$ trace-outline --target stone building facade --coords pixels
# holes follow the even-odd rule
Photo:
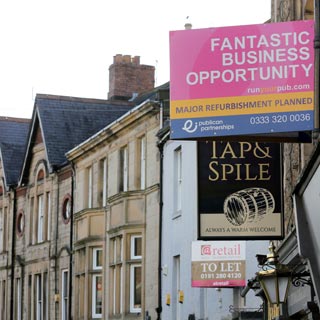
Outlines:
[[[1,162],[0,199],[0,234],[1,238],[0,267],[0,319],[93,319],[102,317],[102,312],[108,316],[126,318],[140,314],[157,303],[153,272],[157,267],[157,238],[158,178],[159,174],[155,140],[160,121],[160,103],[145,102],[154,99],[154,67],[141,65],[138,57],[117,55],[110,69],[110,100],[102,100],[46,95],[37,95],[31,122],[25,121],[24,130],[19,131],[5,118],[0,121],[9,125],[0,127]],[[87,153],[83,161],[76,157],[80,167],[64,156],[70,150],[80,150],[88,144],[87,140],[101,143]],[[20,159],[13,163],[11,154],[14,150]],[[150,262],[146,263],[146,250],[151,252]],[[8,162],[14,165],[15,175],[11,174]],[[17,136],[16,141],[4,138]],[[120,82],[114,81],[119,76]]]
[[[83,319],[87,309],[94,316],[107,319],[145,319],[145,313],[155,318],[155,308],[158,302],[157,278],[159,237],[159,158],[156,135],[161,125],[160,118],[160,103],[153,102],[158,90],[154,90],[146,100],[119,119],[103,129],[95,135],[68,152],[67,156],[75,170],[74,209],[74,232],[75,290],[74,303],[74,313],[77,319]],[[83,296],[80,292],[87,292]]]
[[[59,173],[50,171],[43,138],[38,125],[35,129],[36,137],[29,150],[32,155],[24,169],[21,184],[17,191],[17,202],[18,222],[21,218],[25,222],[20,222],[24,227],[19,227],[19,233],[16,240],[16,261],[14,270],[15,286],[16,295],[21,297],[15,301],[24,301],[20,313],[23,318],[32,319],[59,317],[65,320],[68,312],[68,287],[70,256],[70,224],[65,220],[61,209],[64,197],[71,192],[71,171],[69,167],[65,168]]]

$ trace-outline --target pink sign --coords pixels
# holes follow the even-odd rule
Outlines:
[[[252,122],[251,114],[274,114],[288,112],[303,112],[312,120],[314,85],[314,51],[313,47],[314,33],[314,21],[310,20],[215,28],[183,30],[170,32],[170,116],[172,120],[219,117],[226,124],[226,116],[233,116],[244,115],[243,120],[248,120],[248,127]],[[268,118],[269,122],[265,127],[266,131],[277,131],[271,124],[277,125],[272,118]],[[295,130],[293,126],[302,124],[292,121],[296,123],[288,123],[288,127],[292,126],[291,131]],[[253,123],[252,134],[259,128]],[[236,134],[241,133],[240,128],[235,128]]]
[[[293,85],[297,83],[307,83],[311,85],[310,90],[313,90],[313,81],[310,81],[313,69],[313,20],[254,25],[175,31],[170,32],[170,51],[171,67],[170,71],[171,93],[172,100],[184,99],[188,98],[192,99],[208,97],[218,97],[248,95],[248,88],[267,88],[276,85]],[[299,91],[298,87],[292,91]]]

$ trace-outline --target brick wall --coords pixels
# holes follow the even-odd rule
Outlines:
[[[108,99],[113,100],[128,100],[132,98],[136,94],[137,94],[154,89],[154,83],[155,67],[147,65],[140,65],[140,56],[134,56],[117,54],[114,58],[113,64],[109,68],[109,88]]]

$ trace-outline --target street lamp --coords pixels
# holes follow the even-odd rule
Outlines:
[[[289,319],[287,315],[288,312],[286,306],[289,288],[291,283],[294,287],[298,287],[306,285],[310,286],[312,301],[308,303],[308,307],[313,309],[315,304],[314,299],[315,294],[310,273],[307,269],[301,272],[296,272],[287,266],[280,263],[276,254],[274,244],[271,242],[269,246],[269,254],[267,255],[258,254],[256,255],[259,266],[262,269],[256,273],[255,277],[249,280],[247,286],[241,291],[240,295],[244,298],[250,289],[254,290],[257,296],[259,296],[263,299],[265,308],[265,301],[268,301],[268,311],[264,314],[268,316],[268,320],[280,320]],[[300,266],[296,265],[294,268],[298,267]],[[318,316],[318,308],[316,312]]]
[[[280,306],[286,302],[288,296],[288,292],[291,281],[291,272],[289,268],[278,261],[278,257],[275,253],[275,248],[273,243],[271,242],[269,246],[269,253],[266,258],[266,260],[262,266],[260,271],[256,273],[256,278],[259,282],[263,290],[268,301],[269,309],[269,319],[271,320],[280,317]]]

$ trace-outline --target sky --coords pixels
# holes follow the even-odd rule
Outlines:
[[[182,30],[186,22],[190,22],[193,29],[265,23],[271,17],[271,0],[164,0],[160,1],[148,0],[28,0],[0,1],[0,116],[24,118],[31,118],[36,94],[50,94],[88,98],[107,99],[109,88],[108,80],[109,74],[108,70],[116,54],[140,56],[140,63],[155,66],[155,85],[157,86],[169,81],[170,66],[169,55],[169,31]]]

